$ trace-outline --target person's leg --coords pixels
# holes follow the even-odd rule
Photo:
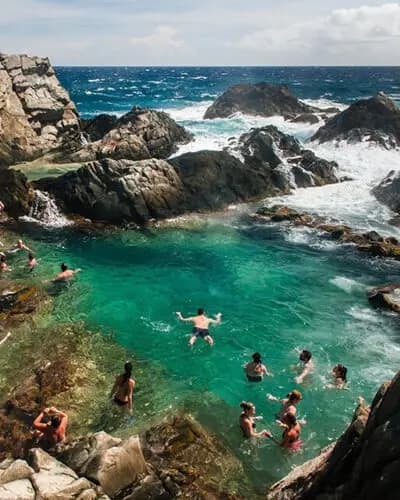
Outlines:
[[[214,342],[211,336],[209,335],[208,335],[204,337],[204,341],[205,339],[207,343],[211,346],[215,343]]]
[[[195,343],[197,339],[197,335],[192,335],[192,336],[189,341],[189,346],[191,346]]]

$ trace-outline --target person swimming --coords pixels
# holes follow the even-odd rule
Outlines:
[[[338,364],[333,367],[332,372],[331,372],[334,380],[334,384],[327,384],[327,387],[332,388],[340,389],[344,389],[346,385],[347,381],[347,369],[344,365],[340,364]]]
[[[33,254],[33,253],[30,252],[28,256],[28,267],[31,272],[35,269],[34,268],[38,265],[38,263],[36,259]]]
[[[295,378],[295,382],[298,384],[302,384],[304,380],[310,373],[314,371],[314,365],[312,359],[312,353],[307,350],[303,350],[299,352],[299,359],[303,364],[302,371],[300,375],[296,377]]]
[[[67,281],[73,277],[76,274],[82,270],[80,269],[72,270],[68,268],[67,264],[63,263],[61,265],[61,272],[54,278],[50,281]]]
[[[279,412],[277,413],[276,417],[278,421],[285,423],[286,415],[289,414],[296,416],[297,410],[297,405],[302,399],[302,395],[300,391],[296,390],[292,390],[292,391],[288,393],[286,398],[280,399],[270,394],[267,394],[267,399],[281,403],[281,407]]]
[[[284,429],[282,436],[282,440],[280,444],[281,447],[288,449],[291,451],[296,451],[300,449],[302,445],[302,442],[300,438],[301,427],[296,418],[292,413],[287,413],[285,418],[285,422],[280,424]]]
[[[254,404],[250,402],[242,401],[240,405],[243,411],[240,416],[239,421],[240,428],[244,437],[249,438],[271,437],[271,433],[265,429],[259,432],[256,431],[256,422],[255,411],[256,409]]]
[[[24,250],[29,251],[27,252],[32,252],[32,251],[28,246],[24,244],[22,240],[21,239],[17,241],[17,243],[9,251],[9,253],[15,253]]]
[[[192,346],[196,341],[198,337],[202,338],[211,346],[215,343],[209,333],[209,325],[212,324],[216,325],[220,323],[222,315],[221,313],[216,314],[216,319],[208,318],[205,314],[204,308],[199,308],[196,316],[185,318],[182,316],[181,312],[176,312],[178,319],[185,322],[191,322],[195,324],[192,331],[192,335],[189,341],[189,345]]]
[[[39,438],[39,446],[46,450],[51,449],[64,442],[66,435],[66,430],[68,422],[68,415],[54,407],[51,408],[45,408],[33,422],[33,426],[36,431],[35,435]]]
[[[126,409],[132,413],[133,390],[134,392],[135,382],[132,376],[132,365],[130,362],[126,362],[124,366],[124,373],[117,376],[111,392],[111,396],[115,404]]]
[[[8,266],[6,257],[3,253],[0,257],[0,272],[6,272],[11,271],[11,268]]]
[[[263,376],[269,376],[273,375],[269,372],[264,364],[262,364],[262,359],[260,354],[257,352],[252,355],[253,361],[246,364],[244,368],[246,375],[248,380],[252,382],[258,382],[263,380]]]

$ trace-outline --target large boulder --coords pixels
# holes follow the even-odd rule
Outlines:
[[[115,115],[105,114],[100,114],[91,119],[81,119],[81,123],[82,129],[85,135],[88,142],[97,141],[101,139],[111,130],[117,125],[118,119]]]
[[[49,152],[56,152],[62,156],[67,152],[78,148],[82,144],[82,140],[78,114],[67,92],[60,84],[48,59],[23,55],[10,55],[0,54],[0,165],[7,165],[23,161],[29,161],[39,157]]]
[[[304,150],[297,139],[280,131],[273,125],[254,129],[241,136],[233,153],[238,153],[244,160],[245,165],[254,169],[260,169],[265,172],[269,170],[271,186],[275,186],[277,192],[287,192],[290,187],[301,187],[320,186],[326,184],[338,182],[335,172],[338,166],[336,162],[332,162],[319,158],[311,150]],[[294,181],[295,186],[291,185]]]
[[[321,142],[336,140],[346,140],[350,142],[359,142],[365,140],[378,143],[388,148],[395,147],[400,145],[400,112],[393,100],[388,97],[384,93],[380,92],[372,98],[356,101],[350,107],[328,120],[314,135],[312,139]]]
[[[80,150],[70,156],[70,160],[81,162],[97,160],[104,158],[138,160],[153,158],[166,158],[177,150],[177,145],[187,143],[192,139],[192,135],[179,125],[166,113],[158,111],[133,107],[131,111],[124,115],[112,124],[111,119],[101,115],[86,126],[91,138],[100,137],[100,139],[86,145]],[[102,132],[112,125],[107,134]]]
[[[367,297],[370,303],[376,307],[389,308],[396,312],[400,312],[400,283],[392,283],[371,288],[367,292]]]
[[[34,192],[23,173],[10,169],[0,169],[0,201],[4,203],[6,212],[12,217],[17,217],[28,214],[34,198]]]
[[[382,182],[373,188],[372,192],[375,197],[382,203],[386,205],[395,212],[400,213],[400,172],[391,171],[382,181]]]
[[[247,114],[265,116],[282,115],[286,117],[294,118],[298,115],[314,112],[318,110],[299,101],[290,91],[286,85],[274,85],[264,82],[253,84],[241,84],[235,85],[227,89],[206,111],[204,117],[205,119],[226,118],[237,112],[241,112]]]
[[[370,409],[366,407],[364,401],[360,401],[351,424],[335,445],[326,450],[318,457],[293,470],[288,476],[273,485],[267,493],[267,500],[368,500],[400,498],[399,472],[400,468],[400,442],[398,438],[400,427],[400,371],[390,383],[383,384],[376,394]]]

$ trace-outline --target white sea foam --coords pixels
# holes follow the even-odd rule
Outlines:
[[[336,276],[336,277],[329,280],[330,283],[339,288],[347,293],[351,293],[356,290],[364,289],[365,287],[364,285],[360,283],[355,280],[341,276]]]

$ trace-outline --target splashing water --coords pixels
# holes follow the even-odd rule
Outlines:
[[[35,190],[35,197],[28,217],[23,217],[24,220],[36,222],[49,227],[59,228],[73,224],[73,222],[69,220],[62,214],[55,201],[46,191]]]

